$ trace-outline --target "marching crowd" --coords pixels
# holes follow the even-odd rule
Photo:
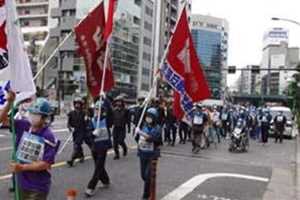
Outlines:
[[[128,155],[128,148],[125,139],[127,134],[133,134],[138,146],[137,154],[140,160],[141,174],[144,183],[143,200],[149,199],[151,194],[151,171],[155,163],[160,156],[160,147],[164,145],[175,146],[178,138],[180,144],[192,143],[192,151],[195,155],[212,144],[216,145],[224,139],[230,139],[230,135],[237,124],[241,124],[249,137],[264,144],[268,142],[268,139],[271,123],[275,123],[275,141],[282,143],[284,130],[287,119],[281,112],[272,117],[267,107],[261,107],[234,105],[216,106],[204,106],[200,103],[195,104],[192,119],[184,118],[180,121],[174,116],[172,108],[172,99],[152,99],[145,109],[145,98],[139,97],[135,106],[127,107],[124,98],[120,97],[113,99],[108,96],[101,101],[97,101],[91,108],[82,98],[75,98],[73,103],[74,109],[68,115],[67,125],[73,137],[73,153],[67,163],[69,167],[73,167],[77,158],[84,163],[83,142],[89,147],[94,161],[95,169],[85,191],[87,198],[95,195],[96,187],[99,181],[107,188],[110,184],[110,178],[105,166],[108,150],[114,148],[114,160],[120,159],[120,146],[124,157]],[[47,199],[51,183],[50,169],[55,160],[60,144],[48,124],[48,117],[51,112],[50,104],[46,99],[38,98],[30,105],[24,104],[28,113],[14,118],[14,124],[16,135],[16,159],[10,165],[11,170],[14,174],[20,191],[21,199],[28,200],[40,200]],[[10,92],[7,97],[8,103],[0,114],[0,122],[5,118],[15,98],[14,93]]]

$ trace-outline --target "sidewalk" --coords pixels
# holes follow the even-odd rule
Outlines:
[[[292,159],[290,163],[287,163],[287,168],[273,168],[272,175],[272,177],[265,193],[263,200],[300,200],[300,145],[300,138],[298,137],[294,140],[295,142],[295,155],[293,159]]]

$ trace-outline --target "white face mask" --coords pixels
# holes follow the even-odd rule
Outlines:
[[[151,124],[153,121],[154,120],[150,117],[146,117],[146,119],[145,119],[147,123]]]
[[[25,111],[27,111],[31,105],[31,103],[23,103],[22,105],[22,109]]]
[[[29,122],[30,122],[32,126],[36,126],[40,124],[41,120],[42,117],[39,115],[34,114],[30,114],[28,120],[29,118]]]

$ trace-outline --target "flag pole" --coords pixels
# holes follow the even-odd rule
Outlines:
[[[138,123],[137,126],[137,128],[140,128],[141,125],[147,108],[149,104],[152,94],[156,88],[157,83],[158,81],[159,75],[158,71],[159,72],[163,65],[167,56],[168,51],[171,44],[171,42],[173,38],[173,32],[172,30],[172,34],[169,40],[166,48],[164,52],[163,57],[162,57],[157,71],[154,77],[154,81],[153,82],[152,87],[149,92],[147,98],[146,97],[144,104],[143,102],[144,107]],[[175,26],[173,30],[176,30],[181,16],[184,10],[185,8],[186,10],[187,1],[185,0],[184,5],[181,11]]]
[[[12,112],[10,114],[10,122],[12,129],[12,141],[13,145],[12,160],[15,162],[17,162],[16,154],[17,150],[16,139],[16,132],[14,120],[14,116],[16,112],[16,107],[13,106],[13,104],[11,108]],[[20,190],[18,184],[18,182],[17,173],[14,173],[12,177],[13,177],[13,185],[15,190],[14,197],[15,200],[20,200]]]
[[[104,92],[103,93],[104,89],[104,85],[105,83],[106,71],[107,66],[109,51],[109,46],[110,38],[109,38],[107,43],[106,46],[105,54],[104,65],[102,76],[101,83],[100,95],[99,100],[99,106],[98,110],[99,109],[97,117],[97,127],[95,128],[98,128],[100,124],[100,120],[102,104],[104,95],[103,96]]]
[[[106,75],[106,71],[108,63],[109,51],[110,50],[109,45],[111,41],[112,36],[113,24],[115,23],[113,23],[116,6],[115,4],[116,2],[109,1],[107,16],[108,16],[106,22],[104,32],[104,40],[107,40],[105,52],[104,64],[101,82],[100,94],[99,101],[99,109],[97,119],[97,127],[95,128],[98,128],[100,124],[100,120],[102,108],[102,104],[104,96],[104,87]],[[106,29],[108,25],[110,29]]]

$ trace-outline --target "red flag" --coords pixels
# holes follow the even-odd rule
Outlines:
[[[5,32],[6,22],[4,22],[0,27],[0,49],[6,50],[7,52],[7,37]]]
[[[105,28],[104,33],[104,40],[107,41],[111,34],[113,29],[113,18],[116,5],[117,1],[118,0],[109,0],[108,17]]]
[[[101,87],[102,75],[104,71],[104,62],[106,47],[106,42],[104,39],[105,17],[104,10],[104,6],[103,2],[98,6],[82,21],[75,28],[76,42],[78,43],[79,47],[78,51],[80,55],[84,57],[86,67],[87,79],[87,85],[92,96],[96,97],[99,95]],[[104,91],[106,92],[110,90],[114,85],[114,81],[111,61],[108,57],[108,64],[106,68],[106,74],[104,82]]]
[[[180,119],[186,114],[187,116],[191,116],[193,108],[193,103],[206,99],[210,97],[210,91],[199,61],[194,47],[190,30],[187,18],[186,10],[184,9],[180,18],[169,47],[167,57],[167,64],[163,66],[162,72],[168,82],[174,90],[174,102],[173,107],[175,116]]]

